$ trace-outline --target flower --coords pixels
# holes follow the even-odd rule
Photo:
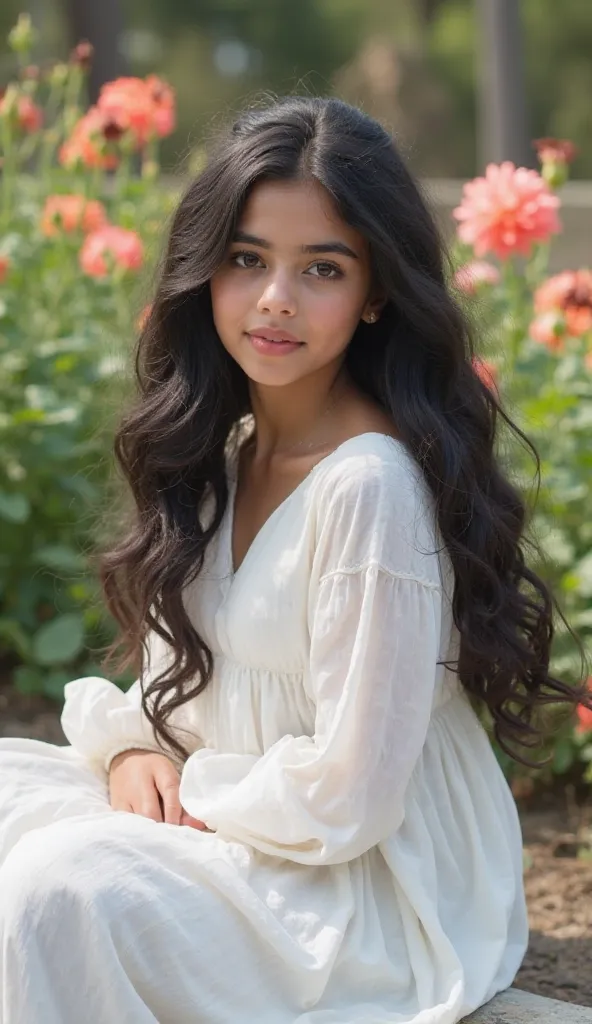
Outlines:
[[[94,47],[88,40],[81,40],[72,51],[70,57],[70,63],[78,66],[85,71],[89,69],[91,64],[94,53]]]
[[[535,293],[534,300],[535,313],[541,314],[551,312],[561,314],[567,331],[571,336],[578,337],[592,330],[592,271],[585,269],[575,271],[567,270],[551,277],[540,286]]]
[[[576,726],[576,732],[580,734],[584,734],[592,731],[592,709],[582,704],[579,704],[577,710],[578,722]],[[587,681],[587,687],[592,697],[592,677],[589,677]]]
[[[460,267],[456,272],[453,279],[456,288],[460,291],[470,295],[474,294],[480,286],[484,284],[494,285],[500,282],[500,274],[497,268],[492,264],[486,261],[480,260],[474,260]]]
[[[107,120],[118,126],[120,132],[130,132],[137,148],[142,148],[152,137],[163,137],[170,134],[175,126],[175,108],[174,93],[170,86],[152,74],[146,80],[132,77],[123,77],[107,83],[101,89],[97,103],[98,108]]]
[[[106,225],[87,235],[80,251],[79,258],[81,268],[87,275],[95,277],[105,277],[109,271],[109,258],[116,266],[129,270],[138,270],[142,264],[143,258],[143,246],[141,240],[136,232],[112,225]]]
[[[491,251],[503,259],[515,253],[528,254],[533,243],[547,240],[551,234],[561,230],[557,214],[559,199],[551,191],[538,172],[514,165],[508,161],[498,165],[489,163],[484,177],[479,177],[464,185],[462,202],[453,212],[453,216],[459,221],[458,234],[461,241],[472,245],[478,258]]]
[[[27,95],[17,95],[12,91],[7,90],[0,97],[0,115],[14,115],[17,126],[23,132],[31,133],[39,130],[43,123],[43,112]]]
[[[475,357],[472,361],[472,365],[475,372],[484,385],[490,390],[499,393],[497,379],[497,369],[491,362]]]
[[[0,284],[4,282],[8,273],[10,266],[10,262],[7,256],[0,254]]]
[[[103,204],[96,200],[87,200],[83,195],[75,194],[58,194],[49,196],[46,200],[41,219],[41,232],[48,237],[58,235],[60,228],[67,233],[71,233],[79,229],[86,233],[96,230],[107,223],[107,216]]]
[[[533,144],[542,165],[542,177],[553,189],[560,186],[566,181],[568,174],[568,164],[572,162],[577,154],[577,149],[571,141],[552,138],[543,138],[534,140]]]
[[[534,318],[529,327],[529,334],[532,339],[537,342],[545,345],[550,349],[557,352],[563,348],[563,336],[565,333],[565,324],[560,314],[556,311],[549,311],[541,313]]]
[[[112,169],[117,166],[119,158],[116,152],[109,146],[106,131],[108,124],[104,115],[97,107],[93,105],[78,121],[74,127],[70,136],[63,144],[60,149],[59,156],[60,162],[67,168],[75,167],[79,163],[87,167],[100,167],[104,169]]]

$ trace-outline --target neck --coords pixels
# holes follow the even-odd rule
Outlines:
[[[328,405],[351,387],[345,370],[332,364],[313,375],[305,377],[289,385],[275,387],[251,382],[249,387],[253,414],[255,421],[255,459],[264,461],[296,444],[309,435],[313,441],[316,425],[326,412]],[[324,422],[325,430],[331,425],[327,416]],[[323,443],[323,437],[318,437],[319,443]]]

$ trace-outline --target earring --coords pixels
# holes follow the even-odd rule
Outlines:
[[[373,312],[367,316],[366,321],[367,323],[372,324],[376,322],[377,318],[376,314]]]

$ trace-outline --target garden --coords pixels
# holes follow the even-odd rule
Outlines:
[[[82,41],[67,60],[39,68],[29,61],[36,29],[23,14],[9,36],[20,72],[0,93],[0,735],[26,735],[63,743],[58,712],[67,680],[102,673],[101,654],[114,635],[92,569],[92,556],[113,511],[112,431],[132,385],[131,352],[150,300],[150,286],[166,227],[182,183],[161,173],[159,147],[175,127],[175,94],[158,76],[120,78],[103,86],[95,104],[87,104],[86,81],[93,49]],[[552,241],[561,229],[561,194],[575,150],[567,140],[537,139],[539,170],[493,163],[465,187],[455,215],[457,231],[450,282],[475,324],[478,348],[473,367],[539,451],[540,482],[531,452],[501,431],[498,451],[508,471],[535,509],[529,527],[532,564],[552,586],[566,619],[590,655],[592,642],[592,270],[576,266],[551,275],[548,269]],[[581,706],[573,719],[557,718],[546,767],[525,770],[495,748],[521,809],[525,839],[525,869],[534,939],[518,983],[533,991],[592,1005],[589,964],[592,956],[592,817],[589,807],[592,784],[592,713]],[[581,654],[562,618],[557,618],[552,670],[573,684],[584,682]],[[192,171],[202,159],[198,148],[187,163]],[[131,678],[116,679],[125,688]]]

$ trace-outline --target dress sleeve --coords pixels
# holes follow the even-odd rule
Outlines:
[[[425,742],[433,703],[440,643],[442,595],[435,553],[423,554],[414,549],[412,523],[416,518],[407,492],[370,486],[361,495],[350,482],[341,492],[337,486],[323,518],[311,584],[310,623],[310,672],[307,684],[316,708],[314,736],[285,735],[259,757],[202,750],[189,757],[182,773],[180,799],[187,811],[227,838],[242,841],[267,854],[310,865],[333,864],[354,859],[396,831],[403,819],[406,789]],[[375,560],[381,550],[385,560]]]
[[[156,633],[151,631],[147,639],[148,660],[142,674],[126,692],[105,678],[97,677],[85,677],[68,682],[65,687],[65,702],[61,718],[61,724],[65,735],[71,745],[80,755],[108,772],[112,761],[118,753],[133,749],[140,749],[163,753],[163,749],[155,740],[151,724],[142,711],[141,698],[141,680],[146,687],[164,668],[170,654],[170,649],[164,640]],[[166,752],[177,764],[177,754]],[[193,748],[197,745],[194,739]]]

